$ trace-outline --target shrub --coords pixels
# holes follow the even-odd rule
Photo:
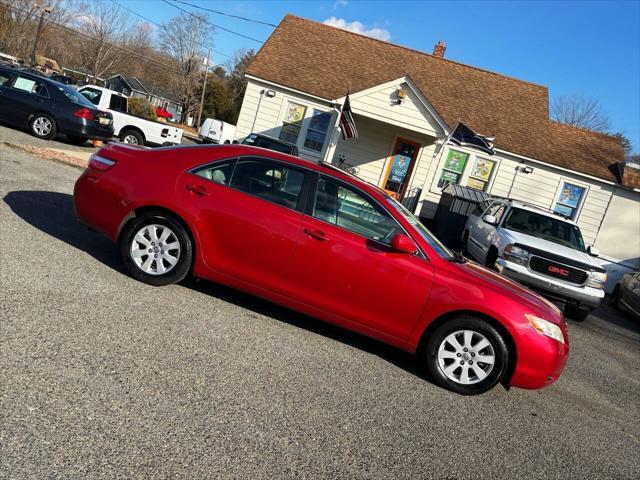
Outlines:
[[[155,107],[147,100],[143,98],[137,97],[133,97],[128,99],[128,113],[135,115],[141,116],[150,120],[157,120],[157,116],[155,111]]]

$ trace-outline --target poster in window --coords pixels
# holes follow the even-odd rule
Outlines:
[[[444,167],[445,170],[447,170],[458,173],[462,173],[469,155],[465,153],[453,150],[450,150],[447,157]]]
[[[467,186],[474,189],[481,191],[484,191],[486,186],[486,182],[483,181],[475,178],[469,178],[467,182]]]
[[[294,104],[289,104],[288,109],[286,113],[284,121],[288,123],[300,123],[303,119],[305,114],[306,108],[305,106]]]
[[[477,159],[475,163],[474,167],[470,175],[473,177],[486,181],[490,180],[491,173],[494,166],[494,162],[489,160],[481,159]]]
[[[401,183],[403,182],[405,177],[407,174],[412,158],[401,154],[396,154],[393,161],[389,175],[389,179],[394,182]]]
[[[562,190],[558,199],[558,203],[573,208],[577,208],[581,198],[584,188],[582,187],[576,186],[569,183],[564,183]]]
[[[309,125],[309,129],[324,133],[327,132],[331,116],[331,112],[324,112],[314,109]]]
[[[565,217],[569,218],[573,218],[573,211],[574,209],[568,206],[562,205],[559,203],[557,203],[554,209],[555,212]]]
[[[440,179],[438,183],[438,187],[441,188],[445,186],[445,185],[449,183],[453,183],[457,184],[458,183],[458,179],[460,175],[455,173],[444,170],[443,169]]]

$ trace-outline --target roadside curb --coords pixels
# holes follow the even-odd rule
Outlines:
[[[44,147],[40,147],[16,144],[4,141],[3,140],[0,144],[16,150],[22,151],[39,157],[48,160],[82,169],[86,168],[88,162],[80,158],[66,154],[57,150]]]

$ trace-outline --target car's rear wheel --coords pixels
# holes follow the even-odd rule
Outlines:
[[[578,306],[567,304],[564,310],[565,316],[573,320],[578,322],[582,322],[586,320],[590,314],[592,310],[591,308],[582,308]]]
[[[509,361],[508,350],[504,337],[495,327],[485,320],[468,316],[462,316],[451,320],[441,325],[430,335],[421,354],[429,375],[435,383],[444,388],[463,395],[472,395],[484,393],[494,387],[503,377]]]
[[[54,138],[57,133],[57,128],[55,120],[51,116],[47,114],[42,113],[38,113],[33,116],[29,124],[31,132],[35,136],[39,138],[48,140]]]
[[[143,135],[139,132],[135,130],[130,129],[122,132],[119,137],[122,142],[125,143],[137,145],[144,145],[144,139]]]
[[[188,274],[192,263],[193,249],[191,240],[185,228],[176,220],[169,216],[159,212],[148,212],[132,220],[126,227],[121,237],[120,246],[121,253],[126,269],[132,277],[145,283],[156,286],[162,286],[176,283],[184,279]]]

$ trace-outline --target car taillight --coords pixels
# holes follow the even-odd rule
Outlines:
[[[114,160],[108,159],[97,154],[92,154],[89,160],[89,167],[94,169],[103,171],[107,170],[117,163]]]
[[[92,112],[87,108],[82,108],[74,112],[74,116],[81,118],[83,118],[89,120],[93,120],[94,116]]]

